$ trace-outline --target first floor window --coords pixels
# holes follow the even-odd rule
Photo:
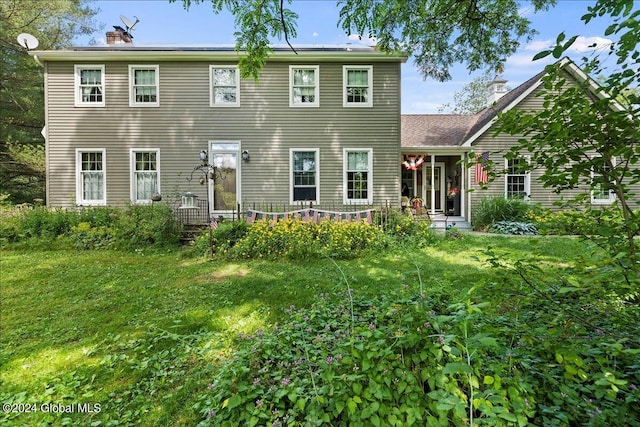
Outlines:
[[[86,150],[76,150],[76,200],[78,205],[102,205],[106,204],[105,156],[105,149],[90,149]]]
[[[610,183],[609,173],[611,170],[611,165],[605,162],[603,157],[594,157],[592,160],[593,167],[591,173],[592,182],[591,187],[591,204],[610,204],[614,202],[615,198],[615,194]],[[611,159],[613,164],[615,159]]]
[[[104,98],[104,65],[75,65],[75,106],[88,106],[101,107],[105,105]]]
[[[345,204],[351,204],[372,203],[372,149],[345,149],[344,152],[344,199]]]
[[[158,76],[159,66],[141,66],[129,65],[130,74],[129,78],[130,84],[130,106],[146,106],[155,107],[159,106],[159,96],[158,98],[159,87]]]
[[[506,159],[506,173],[505,177],[506,183],[506,189],[505,194],[506,198],[518,198],[527,200],[530,195],[530,177],[527,169],[528,165],[526,159],[522,158],[518,158],[514,159]]]
[[[292,191],[292,202],[310,201],[318,202],[318,149],[303,150],[292,149],[291,154]]]
[[[141,203],[150,202],[153,194],[160,192],[159,187],[159,150],[156,149],[152,150],[132,150],[131,154],[132,174],[132,181],[131,190],[132,188],[131,201]]]

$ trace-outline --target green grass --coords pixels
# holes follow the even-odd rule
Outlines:
[[[285,309],[291,306],[308,307],[318,294],[336,295],[346,289],[342,274],[357,295],[378,295],[402,286],[451,299],[479,283],[500,283],[508,279],[509,272],[489,267],[487,247],[501,259],[514,261],[535,256],[544,270],[558,271],[570,266],[585,254],[585,244],[573,238],[519,238],[467,236],[462,240],[445,240],[425,249],[399,248],[349,261],[313,260],[298,263],[258,261],[235,262],[185,258],[182,254],[133,254],[111,251],[55,251],[5,250],[1,252],[1,307],[0,352],[1,386],[0,399],[3,403],[36,404],[37,413],[21,414],[0,413],[5,425],[196,425],[202,418],[194,405],[207,390],[217,358],[233,352],[234,338],[238,333],[249,334],[285,319]],[[70,404],[100,403],[100,412],[91,413],[43,413],[47,402]]]

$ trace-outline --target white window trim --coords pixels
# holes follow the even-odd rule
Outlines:
[[[304,108],[311,107],[320,107],[320,86],[319,77],[320,77],[318,65],[289,65],[289,107],[300,107]],[[293,81],[294,83],[294,70],[300,70],[298,69],[310,70],[314,70],[315,84],[314,90],[314,94],[315,102],[309,103],[295,103],[294,100]]]
[[[508,173],[509,163],[509,159],[505,158],[504,161],[505,168],[504,191],[504,196],[506,200],[509,197],[508,192],[508,176],[523,176],[524,174],[525,180],[524,184],[525,186],[525,197],[522,199],[525,201],[531,201],[531,177],[530,170],[522,174],[512,174]],[[530,156],[523,156],[522,159],[528,164],[530,164]]]
[[[156,166],[157,180],[156,191],[161,194],[160,164],[160,148],[130,148],[130,199],[132,203],[139,204],[146,204],[151,203],[151,199],[136,199],[136,190],[137,186],[135,174],[136,157],[136,153],[143,153],[156,152]]]
[[[343,203],[347,205],[351,204],[355,205],[362,204],[373,204],[373,148],[343,148]],[[368,197],[365,199],[348,199],[348,153],[358,153],[360,152],[366,152],[368,155],[368,160],[367,193]]]
[[[137,64],[129,64],[129,107],[160,107],[160,97],[159,82],[160,78],[159,73],[159,65]],[[134,74],[135,70],[139,70],[142,69],[151,69],[155,70],[156,102],[136,102],[135,97],[134,83],[135,81]]]
[[[76,170],[76,204],[79,206],[102,206],[106,205],[107,176],[106,163],[106,149],[102,148],[78,148],[75,150]],[[98,152],[102,154],[103,190],[103,199],[99,200],[83,200],[82,161],[82,153]]]
[[[373,107],[373,65],[343,65],[343,107]],[[369,98],[368,102],[364,103],[354,102],[348,102],[347,89],[347,76],[349,70],[368,70],[368,92]]]
[[[240,71],[238,65],[209,65],[209,80],[210,102],[210,107],[220,108],[235,107],[240,107]],[[214,90],[214,86],[213,71],[216,69],[233,69],[236,71],[235,75],[236,97],[236,102],[232,103],[215,103]]]
[[[614,190],[609,190],[609,199],[596,199],[594,196],[594,192],[592,189],[590,192],[590,201],[592,205],[608,205],[613,204],[616,200],[616,196]],[[592,169],[590,173],[591,179],[591,185],[593,184],[593,180],[596,174]],[[616,164],[616,158],[613,156],[611,160],[615,168]],[[599,155],[595,156],[592,156],[592,158],[603,157]]]
[[[105,107],[105,66],[102,64],[78,64],[74,66],[74,106],[79,107]],[[83,70],[93,70],[98,69],[101,71],[101,84],[100,88],[102,93],[102,102],[82,102],[82,92],[80,89],[81,78],[80,80],[80,72]]]
[[[289,182],[290,200],[290,204],[293,205],[301,203],[312,203],[316,204],[316,205],[320,203],[320,152],[319,148],[290,148]],[[315,172],[316,176],[316,200],[298,201],[294,201],[294,180],[293,176],[294,170],[294,152],[315,152],[315,163],[316,168]]]

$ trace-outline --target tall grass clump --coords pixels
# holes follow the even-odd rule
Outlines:
[[[498,196],[499,197],[485,197],[481,198],[478,205],[473,212],[473,229],[479,231],[485,231],[494,223],[502,221],[525,222],[529,222],[529,212],[533,209],[531,204],[519,198],[506,198]]]

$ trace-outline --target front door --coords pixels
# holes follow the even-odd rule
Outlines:
[[[424,164],[423,169],[424,183],[422,196],[426,206],[431,210],[432,202],[434,203],[434,211],[443,211],[444,203],[445,189],[444,182],[445,184],[444,176],[445,168],[444,163],[436,162],[434,165],[432,174],[432,169],[431,164]],[[432,190],[433,192],[433,198],[432,195]]]
[[[239,156],[240,148],[239,143],[230,143],[212,142],[210,145],[210,157],[211,163],[215,168],[214,178],[209,180],[210,204],[211,212],[218,214],[230,213],[237,209],[237,205],[240,198],[240,189]]]

